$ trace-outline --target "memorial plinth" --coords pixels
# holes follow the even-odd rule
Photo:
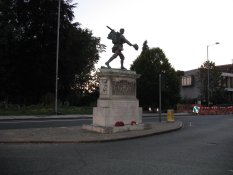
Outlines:
[[[144,129],[144,124],[142,124],[142,109],[139,105],[139,101],[136,97],[136,79],[141,76],[134,71],[114,69],[100,69],[97,74],[100,80],[99,89],[100,94],[97,103],[97,107],[93,108],[93,125],[84,125],[83,128],[86,129],[103,133],[109,133],[125,131],[130,130],[135,130]],[[124,123],[124,126],[116,126],[118,122]]]

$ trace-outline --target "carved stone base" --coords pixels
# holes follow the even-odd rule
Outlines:
[[[100,94],[99,98],[97,102],[97,106],[93,110],[93,127],[96,128],[100,127],[101,128],[114,128],[117,122],[123,122],[125,126],[131,126],[132,122],[138,123],[142,123],[142,108],[139,107],[139,103],[136,97],[136,80],[141,75],[135,74],[137,73],[133,71],[114,69],[101,69],[97,74],[100,80],[100,86],[99,84]],[[125,129],[128,130],[130,129]]]
[[[93,125],[108,127],[112,127],[117,123],[115,122],[123,121],[125,125],[130,124],[132,123],[130,122],[142,123],[142,108],[139,108],[139,104],[138,100],[134,99],[127,99],[129,100],[123,99],[112,100],[108,99],[99,99],[97,105],[98,106],[93,109]]]

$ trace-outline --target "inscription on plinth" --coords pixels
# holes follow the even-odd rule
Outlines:
[[[112,81],[112,95],[120,95],[124,96],[125,95],[130,96],[134,96],[136,93],[136,82],[134,81],[131,82],[126,80],[121,80],[119,81]]]

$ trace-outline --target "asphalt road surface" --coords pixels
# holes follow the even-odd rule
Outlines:
[[[56,127],[62,127],[77,126],[81,126],[84,124],[90,124],[92,123],[92,119],[40,119],[29,119],[25,120],[19,119],[21,120],[4,120],[0,121],[0,130],[5,129],[18,129],[33,128],[37,128]]]
[[[184,116],[176,118],[184,122],[184,126],[181,130],[169,133],[131,140],[112,142],[99,143],[77,144],[0,144],[0,175],[66,175],[146,175],[233,175],[233,116]],[[0,129],[14,128],[59,126],[64,125],[80,125],[84,122],[91,122],[90,120],[60,121],[51,120],[41,122],[25,121],[12,121],[13,123],[0,122]],[[144,121],[153,121],[158,122],[158,118],[145,118]]]

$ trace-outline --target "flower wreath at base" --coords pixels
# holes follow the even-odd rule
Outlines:
[[[116,127],[123,126],[125,125],[123,121],[117,121],[115,124]]]

